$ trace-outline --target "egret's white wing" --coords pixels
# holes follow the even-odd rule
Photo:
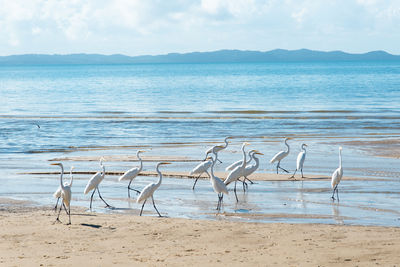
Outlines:
[[[213,186],[213,188],[216,193],[220,193],[229,194],[229,193],[225,184],[220,178],[214,176],[214,179],[211,179],[211,182]]]
[[[102,172],[97,172],[96,174],[91,177],[86,186],[84,192],[84,194],[86,194],[98,186],[103,179],[104,177],[104,175],[102,175]]]
[[[227,167],[226,168],[225,170],[227,171],[231,171],[232,170],[238,166],[240,166],[242,164],[242,160],[239,160],[233,163]]]
[[[125,180],[131,180],[135,178],[139,173],[139,169],[140,168],[136,167],[134,168],[133,168],[127,171],[120,177],[119,178],[118,180],[120,181]]]
[[[299,170],[302,168],[305,160],[306,153],[303,151],[299,153],[297,159],[296,169]]]
[[[209,161],[202,162],[195,167],[190,173],[189,175],[197,174],[201,174],[206,171],[211,167],[212,163],[212,161],[211,160],[207,160]]]
[[[278,161],[282,159],[282,157],[283,159],[286,153],[286,151],[281,151],[277,153],[270,161],[270,163],[275,163],[273,162]]]
[[[152,196],[154,192],[157,188],[157,184],[155,183],[150,183],[152,184],[148,184],[141,192],[138,198],[137,199],[137,203],[139,203],[145,200],[151,196]]]

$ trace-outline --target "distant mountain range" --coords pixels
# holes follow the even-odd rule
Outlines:
[[[376,51],[360,54],[353,54],[340,51],[332,51],[328,52],[308,50],[309,49],[291,50],[276,49],[267,52],[255,51],[231,50],[222,50],[210,52],[174,53],[151,56],[153,55],[135,56],[133,57],[120,54],[109,55],[95,54],[73,54],[63,55],[31,54],[4,56],[0,56],[0,65],[27,65],[50,64],[134,64],[157,63],[238,63],[261,62],[280,62],[335,61],[400,61],[400,56],[390,54],[384,51]]]

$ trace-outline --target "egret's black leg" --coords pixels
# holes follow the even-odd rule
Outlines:
[[[223,193],[219,193],[218,196],[218,202],[216,210],[217,208],[218,212],[221,208],[223,199]]]
[[[236,199],[237,203],[238,201],[238,199],[236,191],[236,186],[237,180],[235,180],[234,191]]]
[[[196,179],[193,185],[192,190],[194,190],[196,184],[201,175],[201,173]]]
[[[248,178],[246,177],[245,176],[245,180],[247,180],[252,184],[254,184],[254,182]],[[246,183],[246,185],[247,185],[247,184]]]
[[[129,183],[127,189],[128,187],[128,198],[130,198],[130,185],[132,181],[132,179]]]
[[[57,209],[57,208],[60,197],[58,197],[57,200],[54,210],[56,213]]]
[[[152,195],[152,199],[153,205],[159,216],[159,217],[163,217],[162,216],[159,212],[155,205],[154,199]]]
[[[338,202],[339,202],[338,189],[339,188],[336,188],[337,198]],[[336,187],[337,187],[337,186],[336,185]]]
[[[95,194],[96,188],[95,188],[91,196],[90,205],[90,210],[92,210],[92,202],[94,194]]]
[[[58,215],[56,219],[56,221],[59,221],[60,223],[59,217],[61,212],[62,206],[61,204],[60,207]]]
[[[333,190],[333,192],[332,197],[331,197],[333,201],[335,200],[334,196],[335,192],[337,189],[337,185],[336,185]]]
[[[276,168],[276,172],[278,175],[279,162],[278,163]]]
[[[278,167],[287,173],[288,173],[290,172],[285,169],[281,167]]]
[[[294,178],[297,171],[297,168],[291,177],[288,178],[291,179],[289,178]]]
[[[69,221],[68,225],[72,224],[71,223],[70,209],[70,205],[69,207],[68,211],[69,209],[68,213],[69,217]]]
[[[246,191],[245,178],[242,182],[241,180],[242,184],[243,190],[245,192]],[[240,182],[240,179],[239,180]]]
[[[111,208],[113,207],[109,205],[102,197],[98,188],[97,186],[97,191],[100,198],[106,205],[106,207]]]
[[[140,215],[141,217],[143,209],[145,204],[147,200],[148,199],[144,200],[144,202],[141,208]]]
[[[130,191],[129,190],[132,190],[138,193],[138,194],[142,193],[138,190],[134,189],[130,187],[130,185],[133,180],[134,179],[132,179],[129,184],[128,186],[128,196],[130,199],[130,192],[129,194]]]
[[[304,178],[303,173],[303,169],[301,167],[301,172],[302,178]]]
[[[128,188],[128,190],[132,190],[136,192],[138,194],[142,193],[141,192],[141,191],[131,188]]]
[[[68,209],[67,211],[65,204],[63,202],[63,206],[67,215],[69,215],[68,213]]]

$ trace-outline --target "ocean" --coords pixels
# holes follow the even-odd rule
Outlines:
[[[338,165],[338,147],[343,146],[344,175],[376,179],[368,182],[352,181],[346,190],[345,181],[341,193],[358,204],[345,216],[359,212],[369,219],[346,220],[350,223],[386,225],[399,225],[400,210],[395,204],[399,199],[400,166],[396,151],[400,134],[400,62],[297,62],[289,63],[202,64],[79,65],[0,66],[0,196],[30,201],[36,205],[49,205],[54,202],[51,195],[58,185],[58,176],[42,173],[59,171],[48,163],[61,160],[67,168],[74,164],[77,171],[98,171],[98,158],[104,155],[114,159],[105,163],[107,170],[122,171],[138,163],[117,159],[126,156],[134,157],[138,148],[148,150],[146,156],[172,158],[176,161],[168,167],[168,171],[190,171],[204,156],[204,151],[214,143],[222,143],[225,136],[234,136],[226,152],[219,155],[223,163],[216,167],[221,172],[227,165],[241,157],[240,146],[243,141],[249,141],[252,149],[257,149],[263,153],[259,172],[274,173],[274,166],[268,162],[276,152],[285,149],[282,138],[290,137],[291,154],[282,162],[282,166],[294,171],[296,158],[302,143],[308,143],[307,157],[304,170],[305,174],[329,176]],[[194,199],[188,207],[178,212],[173,205],[177,198],[169,200],[167,190],[160,197],[170,216],[197,218],[213,217],[208,209],[217,199],[207,181],[201,181],[197,193],[190,190],[191,180],[168,178],[164,182],[169,190],[174,190],[169,183],[181,185],[187,183],[189,189],[175,190],[180,199]],[[293,201],[294,205],[304,201],[316,202],[315,196],[323,203],[318,212],[325,216],[326,205],[330,205],[330,186],[328,181],[318,184],[322,191],[317,194],[311,192],[316,182],[304,181],[305,189],[296,182],[282,182],[287,189],[279,197],[278,203]],[[102,194],[109,195],[122,206],[133,205],[125,200],[126,187],[117,181],[117,175],[106,178]],[[372,206],[392,211],[383,223],[375,222],[367,210],[359,207],[361,196],[371,199],[377,197]],[[240,211],[268,213],[268,209],[252,198],[250,189],[248,206],[240,207],[228,204],[234,196],[225,201],[228,212]],[[86,206],[88,198],[80,194],[89,176],[77,175],[75,203]],[[275,182],[260,182],[260,188],[274,188],[283,184]],[[309,200],[300,200],[291,193],[309,192]],[[205,193],[209,202],[198,204],[199,191]],[[142,186],[156,177],[139,177],[137,182]],[[155,162],[148,160],[144,169],[154,171]],[[331,216],[319,221],[331,223],[336,220]],[[274,191],[254,189],[258,192],[276,195]],[[304,208],[299,207],[294,213],[307,213]],[[300,222],[315,221],[302,218]],[[273,212],[283,212],[277,208]]]

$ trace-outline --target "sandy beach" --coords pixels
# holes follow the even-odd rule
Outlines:
[[[101,214],[86,212],[82,209],[74,207],[72,211],[72,225],[64,225],[68,221],[64,213],[61,217],[62,223],[55,222],[56,215],[50,207],[33,208],[7,199],[1,199],[0,214],[0,235],[3,242],[0,243],[0,265],[5,266],[131,266],[135,265],[148,266],[181,266],[188,265],[203,266],[207,265],[234,266],[244,265],[253,266],[397,266],[400,261],[400,229],[389,227],[348,226],[313,224],[252,223],[230,222],[223,219],[212,221],[169,218],[159,218],[148,214],[142,217],[130,214]]]

